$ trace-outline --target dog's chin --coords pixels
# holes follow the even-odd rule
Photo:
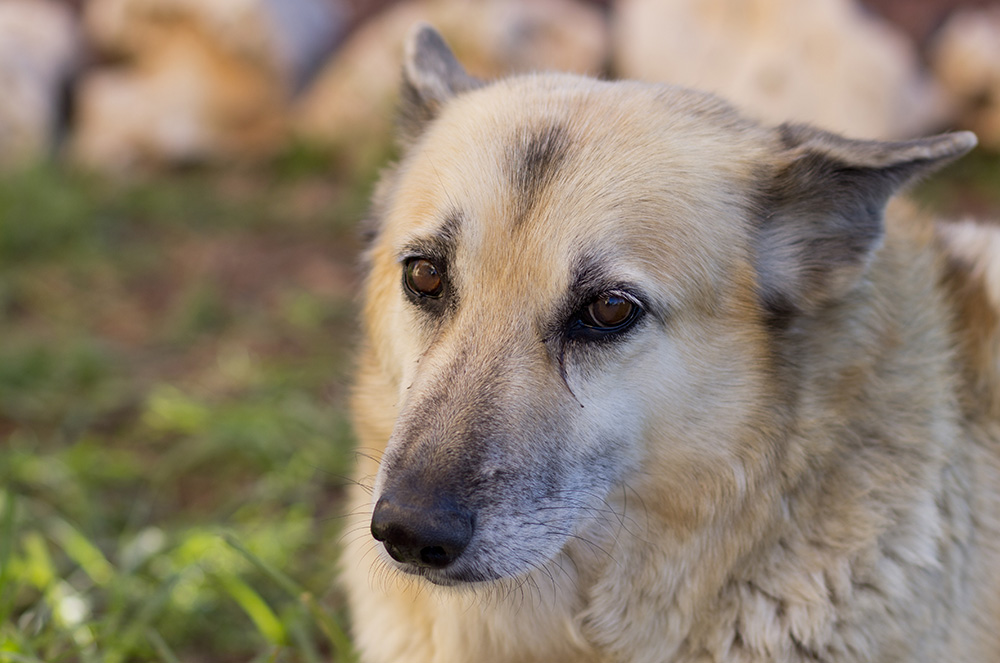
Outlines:
[[[421,578],[438,587],[455,588],[481,586],[513,578],[512,574],[499,573],[487,568],[469,568],[460,564],[456,565],[452,568],[438,569],[432,569],[401,563],[391,560],[388,564],[397,571],[409,577]]]
[[[409,576],[419,577],[439,587],[458,588],[466,586],[481,585],[499,581],[508,576],[487,572],[458,569],[453,571],[445,569],[445,570],[429,569],[395,563],[394,567],[399,571]]]

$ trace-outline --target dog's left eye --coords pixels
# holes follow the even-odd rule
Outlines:
[[[636,308],[634,304],[623,297],[616,295],[610,295],[600,298],[589,304],[584,310],[583,321],[586,326],[603,329],[616,329],[628,321]]]
[[[591,338],[598,338],[624,331],[638,320],[643,311],[641,307],[630,299],[620,294],[611,293],[598,297],[584,307],[574,316],[569,328],[570,335]]]

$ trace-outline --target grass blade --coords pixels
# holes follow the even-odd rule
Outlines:
[[[234,535],[227,532],[222,535],[226,543],[242,555],[261,572],[270,578],[292,598],[297,598],[305,591],[296,582],[283,572],[267,562],[261,559],[251,551]]]
[[[152,628],[147,628],[145,633],[147,639],[164,663],[180,663],[180,659],[176,656],[158,631]]]
[[[61,519],[53,519],[49,531],[52,538],[72,560],[76,562],[91,579],[98,585],[106,585],[111,581],[115,574],[114,568],[108,561],[100,549],[69,523]]]
[[[226,591],[251,619],[264,637],[270,642],[277,645],[286,645],[287,641],[284,626],[262,597],[238,576],[226,573],[220,573],[215,575]]]
[[[318,625],[333,645],[344,661],[352,662],[357,660],[357,656],[350,638],[344,630],[322,607],[310,593],[303,593],[299,598],[309,611]]]
[[[173,574],[147,599],[139,609],[134,619],[119,632],[114,634],[115,638],[108,638],[108,642],[114,644],[114,649],[106,655],[104,663],[119,663],[127,659],[135,647],[137,643],[146,632],[150,624],[160,613],[167,602],[175,586],[180,578],[180,574]]]
[[[301,612],[302,608],[297,608],[295,617],[289,625],[289,630],[291,638],[302,655],[305,663],[321,663],[321,658],[309,629],[303,622],[303,618],[307,616]]]
[[[10,569],[13,555],[14,533],[14,523],[16,508],[15,498],[12,489],[8,489],[4,495],[3,504],[3,511],[0,515],[0,625],[5,624],[12,608],[14,591],[10,591],[10,598],[8,599],[8,586],[10,582]]]
[[[259,570],[270,578],[283,589],[290,597],[299,601],[308,611],[324,634],[335,648],[338,654],[346,661],[353,661],[357,659],[350,638],[340,624],[330,616],[309,592],[308,593],[286,574],[260,558],[251,551],[231,533],[226,533],[222,536],[230,546],[239,552]]]

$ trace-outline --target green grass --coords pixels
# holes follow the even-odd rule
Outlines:
[[[344,488],[353,460],[345,404],[354,334],[355,228],[367,195],[365,182],[330,176],[328,163],[309,154],[292,154],[265,168],[235,172],[194,171],[125,185],[51,166],[0,176],[0,526],[0,662],[252,661],[351,661],[343,599],[334,587]]]

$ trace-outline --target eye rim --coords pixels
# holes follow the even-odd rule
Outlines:
[[[567,334],[570,339],[595,340],[601,340],[622,335],[632,328],[646,314],[646,308],[638,298],[620,290],[613,290],[604,292],[592,298],[574,313],[567,328]],[[606,326],[598,322],[592,314],[591,309],[597,302],[608,299],[613,297],[620,298],[630,305],[629,312],[622,321],[614,325]]]
[[[409,295],[419,300],[438,300],[442,298],[444,294],[446,284],[445,271],[436,260],[431,257],[419,255],[406,258],[403,263],[402,278],[404,288]],[[439,282],[437,287],[432,291],[425,291],[418,288],[412,281],[415,264],[424,262],[431,266],[437,273]]]

